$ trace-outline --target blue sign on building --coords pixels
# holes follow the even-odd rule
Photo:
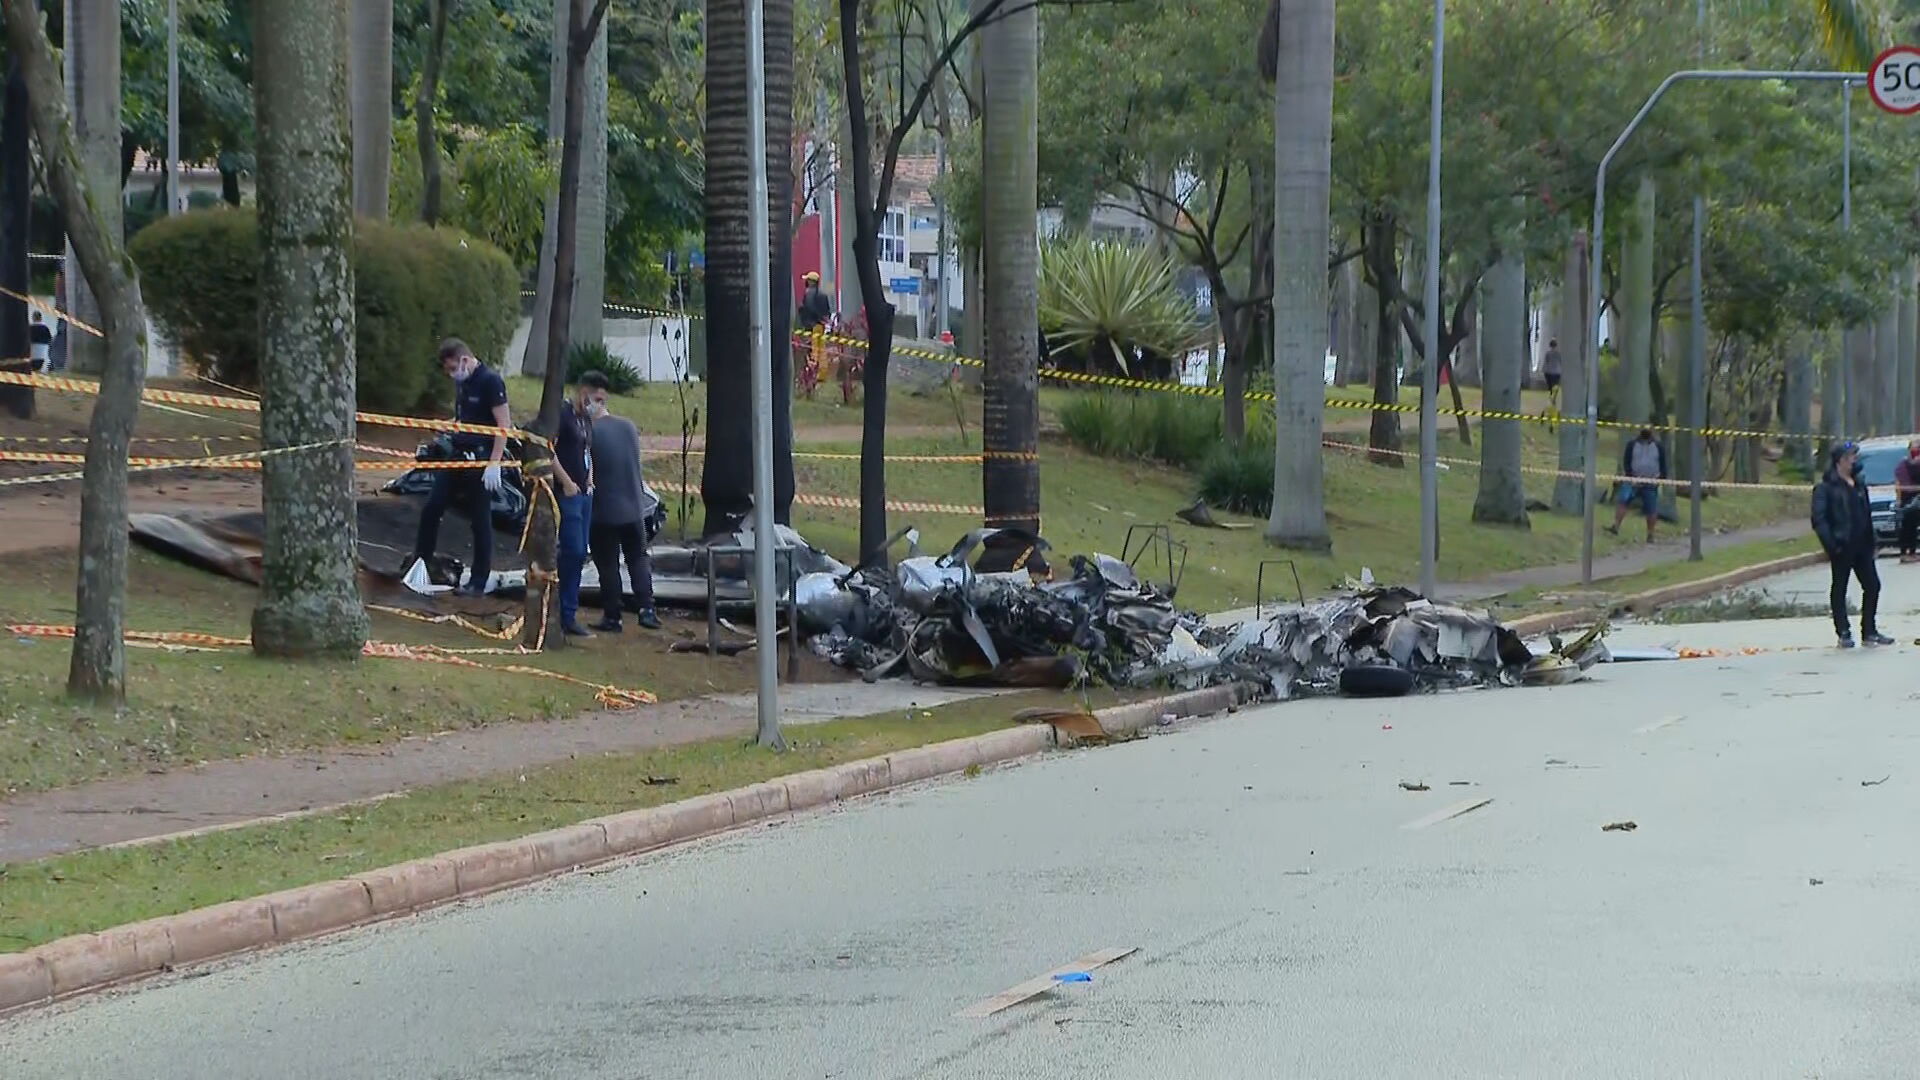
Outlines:
[[[892,292],[899,295],[918,295],[920,291],[920,280],[916,277],[897,277],[890,280],[889,287]]]

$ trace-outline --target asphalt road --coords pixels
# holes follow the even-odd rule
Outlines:
[[[1381,704],[1324,700],[1263,708],[1125,746],[1081,752],[885,797],[184,978],[25,1015],[0,1025],[0,1075],[10,1080],[257,1077],[1393,1077],[1887,1077],[1920,1075],[1920,919],[1915,918],[1920,769],[1911,649],[1838,654],[1816,621],[1626,631],[1623,644],[1753,641],[1805,651],[1611,667],[1583,686],[1459,694]],[[1110,946],[1139,952],[984,1020],[955,1014],[1007,988]]]

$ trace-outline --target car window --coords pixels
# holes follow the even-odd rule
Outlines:
[[[1894,469],[1905,454],[1905,447],[1891,447],[1889,448],[1863,451],[1860,460],[1864,467],[1864,480],[1870,485],[1889,485],[1894,483]]]

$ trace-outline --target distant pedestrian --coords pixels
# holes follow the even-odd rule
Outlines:
[[[1647,542],[1653,542],[1660,497],[1660,481],[1668,480],[1668,464],[1664,446],[1656,440],[1651,428],[1643,428],[1635,439],[1627,443],[1622,460],[1622,478],[1618,483],[1618,493],[1615,519],[1608,531],[1617,535],[1624,520],[1632,507],[1637,503],[1645,520]]]
[[[1546,387],[1550,394],[1556,397],[1562,380],[1563,363],[1556,339],[1550,339],[1542,363],[1542,376]]]
[[[1894,640],[1878,632],[1876,617],[1881,584],[1875,566],[1876,544],[1869,497],[1856,444],[1844,441],[1830,451],[1831,467],[1812,492],[1811,525],[1831,564],[1830,607],[1840,649],[1855,647],[1848,619],[1847,598],[1849,574],[1858,580],[1861,587],[1861,640],[1869,646],[1892,645]]]
[[[1909,441],[1907,457],[1897,464],[1894,471],[1895,497],[1900,561],[1905,564],[1920,561],[1920,437]]]
[[[47,325],[41,312],[36,308],[30,315],[30,352],[33,368],[37,372],[45,373],[51,369],[51,349],[54,338],[53,332]]]
[[[592,629],[609,635],[622,632],[623,592],[620,572],[623,555],[638,610],[637,623],[650,630],[662,627],[655,610],[645,523],[648,501],[642,480],[639,433],[632,422],[623,417],[604,415],[593,421],[591,434],[594,484],[589,535],[592,554],[599,578],[603,617]]]

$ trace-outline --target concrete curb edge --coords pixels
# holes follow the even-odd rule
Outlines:
[[[1524,638],[1560,632],[1624,611],[1648,613],[1665,606],[1700,598],[1716,592],[1823,562],[1826,557],[1822,552],[1814,551],[1750,565],[1710,577],[1645,591],[1620,598],[1607,608],[1585,608],[1526,616],[1506,624],[1509,628]]]
[[[1058,745],[1051,725],[1030,724],[798,773],[732,790],[607,816],[524,837],[470,847],[279,892],[55,940],[21,952],[0,954],[0,1015],[264,947],[303,940],[540,880],[617,858],[646,853],[783,814],[812,809],[938,777],[1039,754]],[[1219,686],[1099,710],[1096,715],[1111,736],[1132,735],[1167,715],[1182,718],[1233,710],[1249,698],[1240,686]]]

